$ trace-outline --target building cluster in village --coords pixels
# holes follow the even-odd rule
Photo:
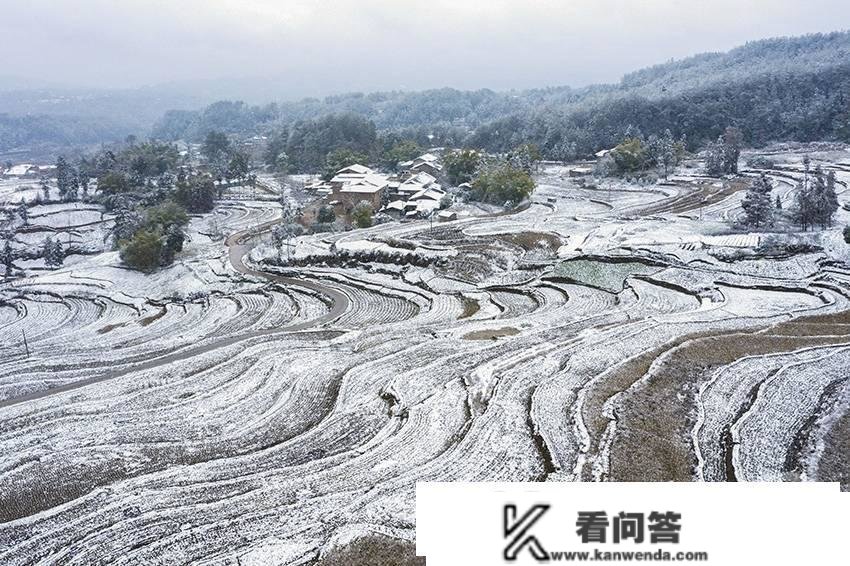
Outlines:
[[[313,191],[339,214],[349,213],[359,202],[366,202],[375,210],[396,218],[406,219],[427,217],[439,210],[446,197],[447,193],[437,181],[442,174],[443,168],[438,157],[430,152],[411,160],[399,164],[400,173],[391,175],[383,174],[363,165],[355,164],[341,169],[328,181],[319,181],[306,186],[306,190]]]

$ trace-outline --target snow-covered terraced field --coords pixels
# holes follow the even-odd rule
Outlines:
[[[762,235],[730,233],[724,219],[739,214],[740,193],[724,189],[697,220],[692,209],[692,176],[668,186],[580,185],[555,166],[543,172],[533,204],[517,213],[470,217],[446,224],[408,223],[299,238],[297,257],[316,260],[284,271],[262,231],[280,217],[280,207],[243,191],[191,225],[192,240],[176,265],[148,277],[121,268],[114,252],[84,258],[68,267],[4,283],[0,294],[0,563],[305,564],[357,537],[379,534],[412,541],[415,537],[414,486],[420,480],[586,481],[623,480],[830,480],[850,484],[850,470],[844,449],[850,418],[850,258],[836,228],[814,237],[823,250],[782,258],[721,261],[709,252],[714,248],[753,250]],[[838,226],[850,221],[850,212],[839,212]]]

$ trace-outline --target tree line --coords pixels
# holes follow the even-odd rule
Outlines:
[[[340,150],[352,151],[374,164],[392,165],[398,156],[390,153],[400,142],[425,147],[468,147],[492,153],[505,153],[525,143],[535,144],[544,159],[567,161],[591,156],[599,150],[613,148],[625,138],[630,130],[641,131],[646,138],[670,136],[691,152],[713,143],[725,133],[725,125],[733,124],[741,134],[741,143],[755,147],[777,140],[816,141],[850,141],[850,64],[824,69],[816,69],[791,75],[767,75],[665,97],[648,97],[636,95],[614,96],[599,100],[593,98],[563,106],[540,106],[482,123],[475,127],[449,125],[444,122],[393,129],[381,129],[370,116],[354,113],[331,114],[289,123],[269,123],[264,126],[269,138],[265,163],[275,169],[296,172],[320,172],[329,152]]]
[[[804,232],[819,227],[823,229],[832,226],[834,217],[839,205],[836,189],[836,179],[834,171],[824,171],[820,165],[812,167],[810,158],[805,156],[803,162],[803,177],[798,181],[793,194],[794,201],[791,210],[787,214],[783,211],[781,201],[778,194],[774,200],[772,195],[773,185],[766,175],[762,174],[751,183],[742,201],[745,226],[752,229],[772,228],[784,215]]]
[[[563,87],[513,92],[435,90],[415,93],[358,93],[257,107],[232,102],[218,103],[191,117],[184,113],[165,118],[156,133],[200,139],[210,130],[238,133],[262,133],[272,136],[278,149],[286,147],[291,167],[298,169],[320,168],[321,157],[340,146],[371,155],[375,139],[393,134],[425,146],[467,147],[502,154],[524,143],[534,143],[545,159],[568,160],[612,148],[623,140],[629,127],[639,129],[644,135],[662,137],[667,130],[691,152],[716,140],[730,123],[739,129],[746,145],[759,146],[772,141],[850,141],[850,65],[845,54],[850,51],[850,33],[835,33],[754,42],[725,54],[707,54],[645,69],[625,76],[620,84],[574,89]],[[333,139],[327,131],[348,129],[342,139]]]

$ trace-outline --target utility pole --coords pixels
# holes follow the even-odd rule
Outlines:
[[[22,334],[25,348],[26,356],[28,359],[30,356],[30,352],[29,350],[25,332],[26,331],[22,330]]]

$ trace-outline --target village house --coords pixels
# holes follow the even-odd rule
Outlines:
[[[436,178],[441,175],[443,168],[439,161],[438,157],[430,153],[427,153],[412,160],[405,162],[399,164],[400,169],[404,171],[408,174],[426,173]]]
[[[433,176],[439,176],[442,172],[442,165],[435,163],[430,163],[425,162],[414,165],[410,168],[410,172],[417,173],[421,172],[429,174]]]
[[[437,188],[424,188],[414,194],[407,200],[406,207],[406,215],[410,217],[410,211],[414,212],[416,216],[420,216],[424,217],[429,215],[439,208],[442,200],[446,193],[442,190]]]
[[[340,170],[328,181],[317,181],[308,185],[304,188],[316,193],[339,214],[347,214],[360,202],[367,202],[373,209],[397,218],[414,218],[428,216],[438,209],[446,195],[436,177],[425,170],[417,170],[418,167],[439,172],[442,168],[433,154],[426,154],[408,163],[410,169],[398,176],[387,176],[360,164],[351,165]]]
[[[328,183],[333,190],[341,189],[343,185],[357,183],[363,180],[366,176],[376,174],[371,168],[358,164],[354,164],[339,170],[335,175]]]
[[[424,188],[430,188],[441,189],[440,185],[436,183],[436,178],[430,174],[422,172],[412,175],[399,184],[392,193],[394,197],[406,200]]]
[[[436,181],[435,177],[425,172],[414,172],[394,189],[391,193],[391,201],[386,208],[386,212],[395,216],[410,218],[427,216],[439,207],[446,193]]]
[[[406,202],[402,200],[396,200],[389,203],[380,211],[394,218],[401,218],[405,216],[405,210]]]
[[[345,211],[349,211],[355,207],[358,203],[365,201],[371,206],[373,210],[378,210],[381,206],[383,196],[387,188],[387,182],[385,178],[382,181],[380,177],[374,177],[370,179],[365,179],[361,182],[345,185],[338,189],[334,189],[331,198],[338,201]]]
[[[389,179],[384,175],[378,173],[363,165],[356,164],[341,169],[329,182],[319,182],[307,185],[305,189],[314,191],[336,208],[338,213],[346,213],[351,211],[359,202],[364,201],[370,204],[375,211],[381,207],[383,196],[388,189]]]

